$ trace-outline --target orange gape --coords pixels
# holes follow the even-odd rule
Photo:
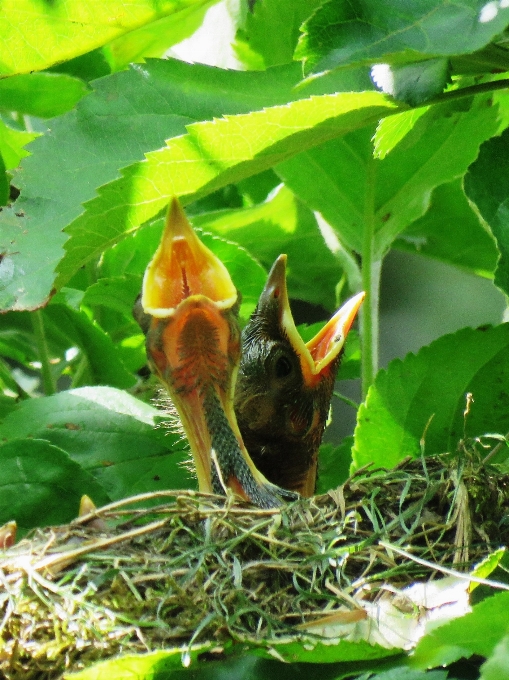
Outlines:
[[[175,198],[169,208],[164,232],[159,247],[145,272],[141,301],[140,324],[146,332],[147,355],[152,368],[167,389],[179,413],[195,461],[200,491],[222,493],[229,488],[242,497],[262,507],[275,507],[281,504],[281,498],[295,498],[295,495],[272,484],[257,470],[246,449],[238,428],[233,407],[233,397],[240,354],[240,332],[237,321],[238,293],[225,267],[216,256],[201,243],[186,218],[178,202]]]
[[[315,491],[318,452],[328,416],[334,384],[346,337],[364,298],[364,293],[360,293],[345,303],[313,339],[305,344],[295,326],[290,309],[286,285],[286,256],[282,255],[275,261],[256,309],[242,334],[242,357],[235,396],[235,408],[241,433],[255,465],[271,482],[310,497]]]

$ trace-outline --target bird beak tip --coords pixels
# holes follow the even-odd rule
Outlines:
[[[282,304],[287,297],[286,276],[286,268],[287,256],[283,253],[275,261],[270,271],[263,291],[260,298],[260,304],[262,305],[267,304],[274,300],[278,300]]]
[[[344,346],[347,336],[365,297],[365,291],[355,295],[342,305],[342,306],[325,325],[306,345],[311,354],[315,363],[315,371],[317,375],[327,369],[340,353]]]

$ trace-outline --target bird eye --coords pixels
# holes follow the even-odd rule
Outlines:
[[[283,378],[288,376],[292,373],[293,367],[291,361],[285,355],[281,355],[277,360],[275,364],[275,374],[276,378]]]

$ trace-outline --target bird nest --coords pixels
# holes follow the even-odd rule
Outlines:
[[[0,604],[2,608],[0,642],[0,669],[9,680],[59,677],[63,671],[77,670],[113,655],[172,648],[189,649],[196,643],[208,642],[216,654],[231,644],[271,647],[279,640],[294,641],[325,636],[328,621],[352,626],[365,619],[368,605],[377,602],[388,589],[393,593],[418,580],[429,581],[446,573],[466,571],[509,538],[507,504],[508,478],[464,455],[460,458],[440,457],[406,461],[392,471],[367,469],[359,471],[344,485],[324,495],[294,502],[279,509],[258,509],[233,499],[186,491],[169,491],[134,497],[108,505],[65,526],[40,529],[0,555]]]

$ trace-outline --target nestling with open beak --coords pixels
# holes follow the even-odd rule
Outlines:
[[[146,335],[147,354],[151,367],[168,391],[180,416],[194,458],[200,491],[223,494],[228,487],[242,498],[262,507],[278,507],[282,498],[296,498],[293,494],[270,483],[255,467],[245,447],[237,425],[233,404],[233,397],[240,356],[240,331],[237,320],[238,310],[238,293],[224,265],[196,236],[178,201],[174,199],[169,207],[165,228],[160,245],[145,272],[141,300],[135,307],[135,315]]]
[[[286,283],[286,255],[281,255],[273,265],[256,309],[242,334],[242,357],[235,395],[235,409],[240,430],[245,443],[256,466],[271,482],[309,497],[315,491],[318,451],[326,424],[335,380],[346,337],[365,296],[362,292],[347,301],[313,339],[305,344],[295,326],[289,304]]]

